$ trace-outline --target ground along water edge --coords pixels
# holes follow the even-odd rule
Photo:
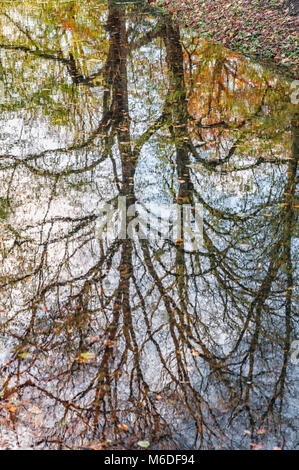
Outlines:
[[[79,448],[108,449],[136,449],[143,442],[151,449],[294,449],[298,444],[297,360],[296,299],[296,181],[298,150],[298,110],[292,82],[174,23],[169,16],[143,2],[28,2],[0,3],[0,111],[1,115],[0,134],[0,448],[67,449]],[[195,208],[200,210],[201,245],[191,249],[184,231],[174,232],[172,222],[164,224],[167,207],[190,208],[190,227],[194,228]],[[116,237],[115,229],[120,201],[125,201],[125,228],[132,227],[133,236]],[[155,236],[141,236],[135,215],[149,216]],[[109,206],[110,222],[104,226],[104,208]]]

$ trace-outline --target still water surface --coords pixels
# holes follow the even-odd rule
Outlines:
[[[144,4],[93,1],[0,2],[0,261],[0,448],[68,449],[73,448],[138,449],[138,441],[148,441],[151,449],[250,449],[295,448],[298,444],[298,403],[296,395],[297,367],[291,345],[296,338],[295,255],[296,172],[298,155],[298,114],[290,99],[290,83],[282,77],[172,23],[171,18]],[[104,202],[117,209],[119,195],[149,212],[151,204],[202,206],[202,247],[191,251],[183,238],[118,238],[108,231],[100,234]]]

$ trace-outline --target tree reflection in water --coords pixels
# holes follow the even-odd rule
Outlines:
[[[178,27],[167,17],[148,7],[73,1],[67,4],[48,2],[29,8],[24,4],[4,4],[1,16],[1,73],[5,93],[1,107],[0,256],[1,363],[0,447],[69,448],[136,448],[138,441],[146,439],[154,449],[198,449],[295,448],[296,443],[295,365],[290,361],[291,343],[296,337],[295,325],[294,270],[295,187],[298,152],[298,116],[289,100],[289,83],[271,72]],[[125,196],[128,204],[139,203],[147,208],[149,203],[203,205],[203,248],[199,251],[187,251],[183,241],[122,239],[98,236],[102,217],[99,207],[105,202],[117,207],[117,196]]]

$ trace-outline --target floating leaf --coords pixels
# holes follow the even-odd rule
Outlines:
[[[200,355],[200,352],[198,350],[194,349],[193,349],[191,353],[194,357],[195,356]]]
[[[101,341],[104,345],[109,347],[113,347],[117,345],[117,342],[116,341],[106,340],[101,340]]]
[[[120,428],[125,431],[129,430],[128,429],[128,426],[123,424],[119,424],[119,428]]]
[[[266,433],[266,430],[264,429],[259,429],[257,432],[258,435],[261,435]]]
[[[3,403],[5,404],[0,404],[0,408],[3,407],[1,408],[5,408],[12,413],[14,413],[16,411],[17,407],[8,403]]]
[[[151,444],[147,441],[138,441],[137,445],[138,443],[138,447],[139,446],[143,448],[148,448],[150,445]]]
[[[89,359],[94,359],[96,356],[96,354],[89,352],[84,352],[86,353],[81,353],[81,357],[84,359],[91,360]]]
[[[31,354],[28,352],[22,352],[24,353],[19,353],[18,356],[19,358],[24,359],[31,357]]]
[[[42,413],[42,411],[39,407],[35,406],[33,406],[29,408],[28,411],[29,412],[33,414],[38,414]]]

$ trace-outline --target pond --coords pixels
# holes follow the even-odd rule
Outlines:
[[[298,153],[298,112],[291,98],[291,83],[283,76],[178,26],[162,11],[143,2],[61,1],[34,1],[1,2],[0,29],[0,141],[0,449],[140,449],[140,441],[150,449],[294,449],[298,444],[298,408],[296,378],[298,371],[296,316],[296,176]]]

